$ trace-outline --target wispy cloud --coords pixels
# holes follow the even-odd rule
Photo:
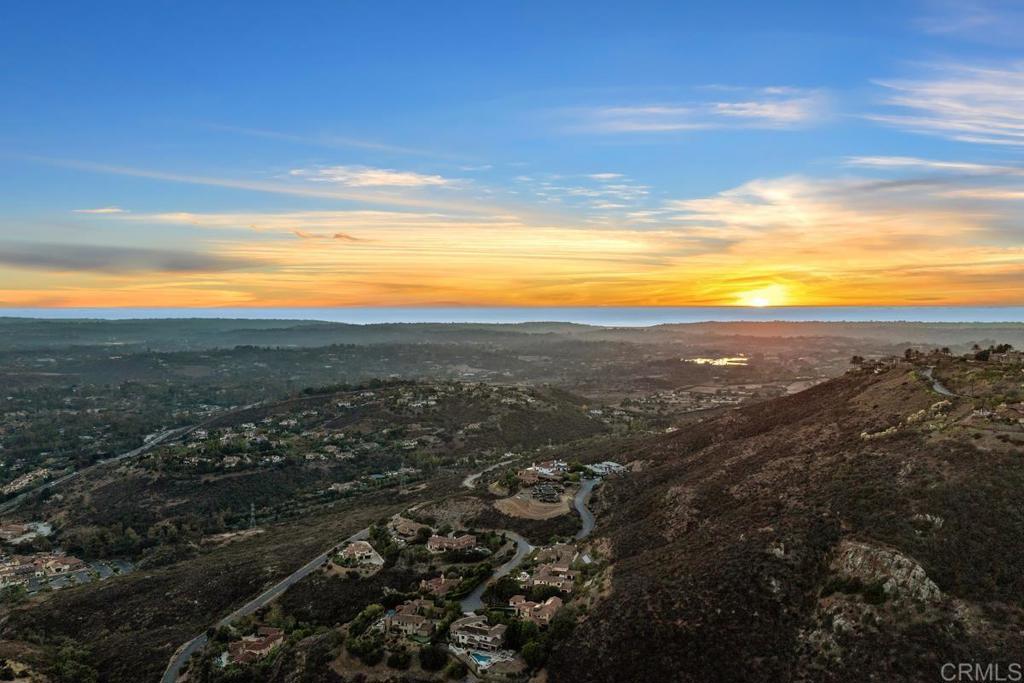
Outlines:
[[[235,134],[312,146],[331,148],[354,148],[403,155],[445,157],[451,156],[431,151],[412,147],[396,145],[370,140],[331,134],[305,135],[272,130],[215,124],[205,124],[206,128]]]
[[[127,213],[128,210],[115,206],[109,206],[105,207],[84,209],[77,209],[73,210],[74,213],[91,214],[116,214]]]
[[[756,89],[719,88],[715,94],[733,96],[712,100],[689,100],[685,101],[601,106],[573,109],[566,112],[570,119],[569,130],[576,132],[612,134],[617,133],[657,133],[732,128],[784,129],[803,127],[818,122],[827,115],[828,99],[822,91],[772,87]]]
[[[124,247],[105,245],[5,242],[0,249],[0,264],[11,267],[33,270],[45,270],[63,272],[89,272],[109,275],[143,273],[201,273],[248,269],[267,264],[266,260],[227,256],[191,251]]]
[[[867,118],[914,132],[935,135],[958,141],[996,145],[1024,146],[1024,61],[999,67],[970,66],[955,64],[932,65],[925,76],[917,79],[898,79],[877,81],[888,92],[885,103],[895,109],[893,113],[872,113]]]
[[[986,164],[962,161],[936,160],[902,156],[854,156],[846,158],[845,163],[849,166],[883,169],[911,169],[931,171],[960,173],[974,175],[991,175],[1024,176],[1024,167]]]
[[[340,165],[303,169],[294,169],[289,172],[291,176],[307,179],[311,181],[337,184],[350,187],[373,187],[414,188],[434,186],[451,186],[457,181],[434,174],[425,174],[409,171],[401,171],[363,166],[349,166]]]
[[[278,194],[336,201],[360,203],[388,207],[414,207],[473,213],[509,211],[508,207],[495,206],[478,200],[470,199],[441,197],[400,192],[411,188],[407,186],[368,186],[348,187],[339,183],[321,182],[317,183],[301,182],[299,178],[258,179],[212,176],[115,165],[79,160],[32,156],[26,156],[22,159],[44,164],[90,172],[145,178],[154,180],[273,194]]]
[[[1020,47],[1020,38],[1024,30],[1024,9],[1018,0],[932,0],[927,2],[925,14],[916,22],[921,29],[930,34],[969,40],[986,43],[1016,47]]]

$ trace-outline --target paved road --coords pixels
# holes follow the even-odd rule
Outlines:
[[[474,488],[477,480],[485,473],[502,466],[510,464],[516,461],[516,459],[510,459],[492,465],[477,473],[468,475],[462,482],[463,486],[470,489]]]
[[[195,425],[167,430],[158,434],[140,447],[113,457],[98,461],[91,465],[47,482],[40,486],[20,494],[0,505],[0,515],[10,512],[19,506],[28,496],[47,489],[59,486],[97,468],[141,455],[149,451],[168,440],[185,436],[215,420],[253,408],[261,404],[257,402],[221,414]]]
[[[369,528],[360,531],[316,557],[282,580],[216,623],[215,627],[225,626],[242,617],[250,614],[267,605],[293,585],[307,576],[319,567],[341,546],[348,542],[367,539]],[[488,585],[493,581],[510,573],[535,549],[525,538],[512,531],[502,531],[516,542],[516,551],[513,557],[497,568],[490,578],[482,583],[459,603],[464,612],[471,612],[483,606],[482,595]],[[172,657],[161,679],[161,683],[175,683],[191,656],[205,647],[209,640],[204,632],[181,646]],[[585,479],[574,499],[574,506],[581,516],[583,526],[576,536],[577,541],[591,534],[595,523],[594,516],[586,505],[599,479]]]
[[[516,551],[513,557],[498,568],[490,578],[480,584],[470,594],[460,601],[460,607],[464,613],[469,613],[483,607],[482,596],[488,586],[497,579],[507,575],[522,563],[534,548],[525,538],[511,531],[503,531],[506,535],[516,541]],[[581,518],[582,526],[575,536],[576,541],[588,537],[595,527],[595,518],[587,504],[594,488],[601,479],[584,479],[574,498],[573,504]]]
[[[460,607],[464,613],[469,613],[483,607],[482,596],[487,586],[497,579],[507,575],[522,563],[534,548],[525,538],[512,531],[503,531],[504,534],[516,542],[516,551],[512,558],[497,568],[490,578],[482,582],[468,595],[460,601]]]
[[[594,528],[596,523],[595,517],[589,508],[588,504],[594,488],[600,479],[592,478],[594,479],[584,479],[574,498],[573,504],[581,518],[582,524],[581,528],[575,536],[575,540],[581,540],[590,535]]]
[[[360,531],[322,553],[247,603],[216,623],[215,627],[225,626],[264,607],[282,594],[289,588],[319,568],[341,546],[348,542],[368,539],[369,528]],[[204,633],[197,636],[180,647],[172,657],[161,679],[162,683],[174,683],[192,655],[204,648],[208,640],[207,635]]]
[[[958,396],[951,391],[938,380],[933,377],[933,367],[927,367],[922,373],[923,376],[932,383],[933,390],[942,395],[952,397]]]
[[[141,455],[145,453],[169,439],[183,435],[195,429],[197,427],[187,427],[164,431],[143,445],[135,449],[104,460],[100,460],[91,465],[47,482],[40,486],[20,494],[0,505],[0,515],[9,512],[17,508],[27,497],[43,490],[57,487],[99,467]]]

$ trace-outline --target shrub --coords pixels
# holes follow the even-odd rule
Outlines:
[[[448,656],[443,647],[436,645],[429,645],[420,649],[419,654],[419,658],[420,664],[425,671],[439,671],[444,667],[448,660]]]
[[[396,651],[391,653],[387,660],[387,665],[391,668],[402,670],[409,668],[411,661],[411,657],[409,653],[403,650],[401,651]]]
[[[455,659],[447,668],[445,674],[448,679],[457,680],[465,678],[468,673],[468,669],[464,663]]]

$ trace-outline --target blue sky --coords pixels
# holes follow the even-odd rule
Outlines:
[[[1015,3],[871,2],[594,3],[337,2],[11,3],[4,7],[0,39],[0,305],[174,305],[545,304],[1021,303],[1020,189],[1024,148],[1024,51],[1019,44],[1024,11]]]

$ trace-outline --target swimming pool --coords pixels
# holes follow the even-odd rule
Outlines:
[[[485,667],[489,666],[492,662],[492,656],[488,654],[480,652],[474,651],[469,654],[475,662],[481,667]]]

